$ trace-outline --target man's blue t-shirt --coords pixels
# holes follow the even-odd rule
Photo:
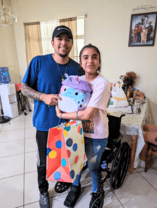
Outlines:
[[[59,68],[59,70],[52,56],[52,54],[48,54],[48,55],[34,57],[30,63],[23,79],[22,82],[26,84],[35,90],[42,93],[49,94],[59,94],[61,86],[61,78],[62,80],[61,74],[64,75],[66,67],[67,66],[66,74],[71,75],[79,75],[79,64],[73,60],[69,59],[68,65],[69,66],[65,65],[58,64]],[[55,106],[51,106],[49,107],[42,101],[34,100],[34,110],[33,121],[33,125],[37,130],[42,131],[48,131],[50,127],[51,128],[58,125],[59,119],[56,115]],[[59,71],[60,68],[60,73]]]

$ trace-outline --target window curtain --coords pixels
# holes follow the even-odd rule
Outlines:
[[[42,55],[42,48],[41,37],[40,26],[40,22],[36,22],[34,23],[24,23],[25,33],[26,52],[27,60],[27,64],[28,66],[30,62],[33,57],[38,55]]]
[[[73,36],[73,46],[71,51],[69,55],[70,57],[71,58],[75,60],[76,61],[78,61],[78,55],[77,40],[77,18],[75,17],[72,18],[62,19],[59,20],[60,24],[60,25],[64,25],[70,28],[72,32]]]
[[[54,53],[54,48],[52,46],[51,42],[52,38],[52,34],[55,28],[56,27],[60,25],[58,20],[53,20],[55,21],[46,21],[40,22],[41,35],[42,45],[42,49],[43,55],[47,54]]]

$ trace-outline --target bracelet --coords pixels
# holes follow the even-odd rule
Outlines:
[[[58,123],[58,128],[59,126],[61,121],[62,113],[61,113]]]
[[[78,111],[76,111],[76,120],[78,120]]]

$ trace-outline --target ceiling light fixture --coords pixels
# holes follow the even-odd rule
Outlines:
[[[3,0],[1,0],[0,11],[0,24],[4,26],[8,26],[13,24],[16,23],[17,23],[17,18],[15,9],[12,9],[11,6],[9,6],[5,4],[3,4]]]

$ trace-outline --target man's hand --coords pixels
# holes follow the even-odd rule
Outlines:
[[[63,100],[56,94],[46,94],[42,93],[40,97],[40,101],[41,100],[46,104],[51,106],[54,105],[58,105],[58,100]]]
[[[58,107],[58,105],[56,105],[56,113],[57,117],[59,117],[60,119],[61,113],[62,113]]]

